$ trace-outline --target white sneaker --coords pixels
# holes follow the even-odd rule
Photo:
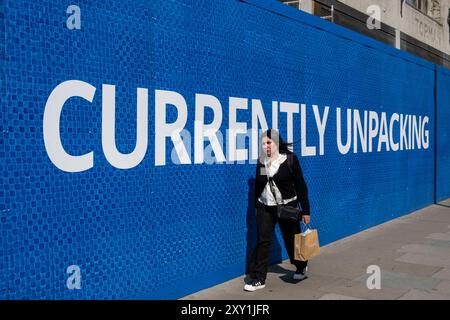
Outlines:
[[[252,292],[261,289],[265,288],[265,281],[263,280],[253,280],[250,284],[246,284],[244,287],[244,290],[247,291]]]
[[[295,280],[302,280],[306,278],[306,273],[308,269],[308,267],[304,267],[306,268],[302,271],[301,272],[298,270],[294,273],[293,278]]]

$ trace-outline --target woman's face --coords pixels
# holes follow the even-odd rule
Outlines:
[[[273,154],[275,154],[278,150],[277,146],[273,140],[267,137],[263,137],[261,143],[262,141],[262,147],[265,154],[269,157]]]

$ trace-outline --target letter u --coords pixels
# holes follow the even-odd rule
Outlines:
[[[144,158],[147,150],[148,140],[148,89],[137,88],[137,118],[136,141],[135,149],[130,154],[123,154],[117,150],[115,139],[115,85],[102,85],[102,147],[106,158],[111,165],[120,169],[129,169],[138,165]]]

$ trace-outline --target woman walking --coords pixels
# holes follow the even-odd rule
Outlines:
[[[294,260],[294,242],[295,234],[300,232],[300,222],[287,219],[280,219],[277,214],[277,205],[281,205],[296,207],[300,202],[302,214],[302,221],[308,225],[310,221],[310,211],[307,187],[302,172],[297,156],[288,149],[289,144],[283,141],[276,130],[270,129],[261,135],[260,142],[262,151],[257,164],[255,184],[255,210],[257,229],[257,243],[250,261],[249,270],[251,282],[245,285],[244,290],[253,291],[264,288],[268,269],[271,242],[275,226],[278,222],[291,263],[297,267],[293,277],[296,281],[304,279],[307,268],[307,261],[300,261]]]

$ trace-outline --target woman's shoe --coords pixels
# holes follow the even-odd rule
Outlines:
[[[244,290],[247,291],[252,292],[261,289],[265,288],[265,280],[258,280],[254,279],[250,284],[246,284],[244,287]]]
[[[306,278],[307,277],[306,274],[308,267],[305,267],[303,270],[297,269],[298,270],[294,273],[293,278],[295,280],[302,280]]]

